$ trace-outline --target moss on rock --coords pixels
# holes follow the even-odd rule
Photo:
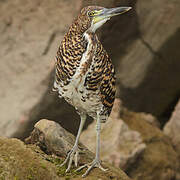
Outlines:
[[[0,137],[0,180],[57,180],[67,180],[71,179],[80,180],[82,179],[81,175],[85,172],[84,171],[76,172],[74,167],[71,169],[70,173],[65,173],[66,166],[61,167],[58,165],[62,163],[63,159],[61,159],[56,156],[46,154],[40,150],[40,148],[35,145],[26,145],[21,141],[17,139],[12,139],[4,138]],[[114,180],[130,180],[127,175],[120,170],[121,169],[114,168],[109,165],[105,164],[109,171],[103,172],[98,169],[94,169],[84,180],[95,180],[100,179],[107,180],[111,179]]]

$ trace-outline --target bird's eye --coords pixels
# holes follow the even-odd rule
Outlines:
[[[88,16],[92,17],[96,14],[95,11],[89,11],[88,14]]]

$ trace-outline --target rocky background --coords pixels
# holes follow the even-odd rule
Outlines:
[[[127,6],[133,6],[132,10],[126,14],[112,18],[98,33],[103,44],[113,60],[117,74],[117,96],[113,110],[108,122],[103,126],[102,135],[102,159],[125,171],[130,178],[138,180],[180,180],[180,82],[180,10],[180,2],[176,0],[137,0],[133,1],[127,0],[54,0],[33,0],[29,1],[17,0],[0,0],[0,116],[0,140],[0,178],[10,179],[19,173],[18,170],[8,171],[17,165],[14,160],[22,159],[19,152],[28,163],[30,159],[36,159],[43,164],[41,168],[34,162],[25,168],[24,173],[20,179],[32,178],[28,173],[32,171],[34,179],[58,179],[56,163],[49,164],[48,174],[44,176],[48,162],[43,159],[51,154],[60,155],[50,149],[47,154],[49,147],[46,142],[45,147],[40,146],[41,150],[36,150],[37,146],[33,145],[25,145],[17,139],[6,139],[6,137],[14,137],[23,140],[29,136],[38,121],[43,118],[55,121],[68,131],[76,135],[79,123],[79,117],[73,108],[51,91],[54,73],[54,58],[59,44],[72,21],[82,7],[93,4],[106,7]],[[89,118],[80,141],[94,153],[95,139],[94,122]],[[124,174],[116,174],[118,170],[113,170],[113,175],[107,174],[100,178],[107,179],[111,176],[115,179],[126,178]],[[36,151],[44,150],[40,158]],[[31,135],[30,144],[36,144]],[[10,154],[11,159],[6,158],[6,153]],[[43,121],[43,128],[49,121]],[[24,167],[25,162],[18,165]]]

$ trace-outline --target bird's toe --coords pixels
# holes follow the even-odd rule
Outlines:
[[[79,152],[78,147],[75,147],[75,145],[67,155],[66,159],[64,161],[60,166],[61,167],[67,164],[68,162],[68,168],[67,166],[66,172],[69,172],[72,165],[73,160],[74,161],[76,168],[78,164],[78,161],[79,157],[78,159]]]
[[[103,171],[107,171],[108,169],[103,168],[99,159],[94,159],[92,162],[87,164],[83,165],[76,170],[77,171],[79,171],[87,167],[88,168],[84,174],[83,173],[82,177],[86,177],[93,168],[96,167],[102,170]]]

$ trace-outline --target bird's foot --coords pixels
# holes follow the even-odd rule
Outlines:
[[[74,160],[76,168],[78,165],[78,159],[79,151],[78,146],[74,146],[68,154],[66,158],[62,164],[59,166],[61,167],[68,163],[68,168],[67,166],[66,172],[69,172],[73,161]]]
[[[84,174],[81,176],[83,177],[87,176],[90,171],[95,167],[96,167],[102,170],[103,171],[107,171],[108,169],[103,168],[101,165],[101,163],[99,159],[95,159],[90,163],[86,164],[78,168],[76,171],[79,171],[86,167],[88,168]]]

